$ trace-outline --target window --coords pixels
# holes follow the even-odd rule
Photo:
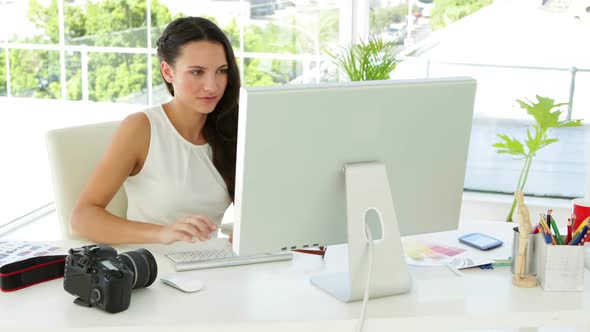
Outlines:
[[[7,49],[0,48],[0,97],[7,96],[7,82],[6,67]]]
[[[0,127],[0,146],[5,160],[0,167],[0,200],[5,203],[0,211],[0,225],[53,201],[43,133],[53,128],[122,118],[151,104],[162,103],[170,99],[160,76],[155,43],[167,23],[181,15],[205,16],[215,21],[225,31],[233,46],[239,65],[243,84],[251,86],[329,82],[338,80],[337,72],[324,51],[339,45],[350,45],[352,40],[380,37],[406,46],[402,61],[391,75],[395,79],[458,76],[471,76],[479,80],[465,188],[473,190],[512,193],[522,166],[521,161],[497,154],[492,147],[498,132],[522,138],[531,122],[530,116],[516,106],[516,99],[533,98],[537,94],[552,98],[559,102],[572,102],[567,112],[572,118],[590,118],[590,96],[584,93],[590,89],[590,55],[583,42],[588,22],[556,13],[551,16],[540,16],[552,10],[525,3],[512,4],[479,0],[455,6],[446,1],[415,0],[409,9],[406,1],[270,0],[209,0],[202,6],[184,0],[107,0],[85,1],[47,0],[13,1],[0,1],[0,104],[4,112]],[[587,162],[587,130],[583,127],[554,130],[560,142],[542,150],[534,160],[526,188],[528,194],[571,197],[583,196]],[[549,24],[548,19],[555,19],[568,24]]]
[[[405,58],[391,76],[398,79],[426,77],[470,76],[477,79],[478,85],[465,185],[468,190],[510,193],[514,191],[524,163],[507,155],[499,155],[491,145],[499,141],[497,134],[508,134],[524,142],[527,130],[533,122],[531,116],[518,106],[517,99],[535,100],[536,95],[552,98],[559,103],[572,103],[562,108],[562,119],[588,119],[590,115],[590,96],[581,92],[590,90],[590,75],[589,48],[582,46],[588,24],[553,10],[550,4],[543,8],[531,3],[511,4],[481,0],[451,7],[439,5],[451,3],[444,1],[414,1],[415,6],[409,11],[407,4],[386,5],[376,1],[370,8],[370,30],[372,35],[414,46],[412,55]],[[559,139],[558,143],[540,150],[533,160],[525,188],[525,193],[542,196],[567,197],[580,197],[585,195],[588,133],[585,127],[553,129],[550,135]]]
[[[32,0],[28,1],[0,1],[0,96],[9,97],[0,100],[3,109],[9,109],[0,125],[2,151],[8,157],[1,167],[0,180],[3,185],[0,191],[0,200],[7,202],[0,211],[0,225],[11,221],[53,201],[53,197],[45,147],[44,134],[49,129],[86,123],[120,119],[151,104],[162,103],[170,99],[160,76],[159,65],[154,46],[165,26],[176,17],[191,15],[208,17],[216,22],[225,31],[232,43],[240,66],[243,82],[248,85],[273,85],[291,83],[320,82],[321,49],[338,41],[340,13],[338,1],[278,1],[272,0],[250,1],[209,1],[206,6],[195,6],[192,2],[167,0],[108,0],[88,1]]]

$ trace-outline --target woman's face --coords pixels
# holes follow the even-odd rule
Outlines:
[[[171,66],[164,62],[161,64],[165,79],[173,85],[175,94],[174,98],[181,102],[183,105],[202,114],[207,114],[213,111],[220,100],[223,96],[228,80],[228,66],[225,53],[223,46],[219,43],[207,41],[190,42],[182,46],[180,54],[173,65]]]

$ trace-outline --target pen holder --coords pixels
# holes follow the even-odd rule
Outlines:
[[[585,249],[583,246],[569,245],[552,245],[546,243],[544,237],[540,234],[535,234],[535,255],[537,259],[537,278],[542,288],[546,291],[584,291],[584,269]]]
[[[535,234],[530,233],[528,237],[528,241],[527,246],[525,257],[526,257],[525,268],[525,274],[530,275],[537,275],[537,267],[536,260],[534,256],[535,248]],[[518,227],[513,227],[513,241],[512,252],[511,271],[513,275],[515,272],[515,266],[518,254],[518,250],[520,239],[520,235]]]

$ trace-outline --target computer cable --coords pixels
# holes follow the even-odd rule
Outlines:
[[[367,238],[367,242],[369,251],[368,264],[368,269],[362,306],[361,310],[361,314],[359,319],[359,323],[357,327],[357,331],[361,332],[364,330],[366,318],[366,313],[368,302],[370,286],[370,283],[372,275],[373,260],[374,252],[374,246],[371,232],[368,226],[365,223],[365,229]]]

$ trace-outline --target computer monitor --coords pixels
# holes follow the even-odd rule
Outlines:
[[[476,82],[470,78],[448,78],[441,79],[339,83],[269,87],[246,87],[241,89],[237,158],[233,249],[240,255],[349,243],[350,272],[338,287],[348,287],[341,299],[350,301],[359,299],[358,292],[350,283],[358,283],[366,255],[365,246],[364,220],[370,215],[376,216],[378,228],[375,267],[387,273],[387,278],[402,279],[398,285],[382,285],[390,290],[377,290],[373,297],[403,292],[408,289],[407,273],[399,236],[456,229],[458,224],[472,121]]]

